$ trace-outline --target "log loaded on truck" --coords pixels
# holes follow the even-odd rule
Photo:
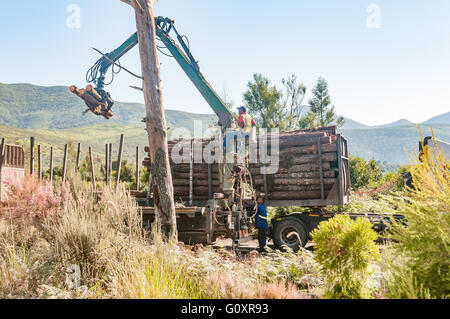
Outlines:
[[[223,101],[204,77],[186,42],[174,26],[174,21],[168,18],[156,17],[155,21],[157,37],[187,75],[218,117],[219,134],[216,138],[191,140],[176,140],[168,142],[175,199],[177,203],[177,225],[179,240],[188,243],[213,244],[219,236],[225,236],[232,239],[233,249],[238,250],[240,245],[253,238],[249,235],[255,225],[255,197],[264,195],[268,207],[300,206],[313,208],[314,213],[296,213],[272,219],[270,233],[276,247],[280,248],[285,245],[296,251],[308,242],[310,233],[321,222],[333,217],[335,213],[323,213],[322,208],[332,205],[342,206],[350,203],[350,177],[347,138],[338,133],[335,126],[276,134],[262,135],[248,146],[250,156],[243,160],[238,146],[234,140],[234,136],[240,136],[236,122],[236,116]],[[118,48],[111,52],[103,55],[87,73],[87,82],[92,83],[83,90],[71,85],[70,91],[83,99],[91,112],[109,119],[113,116],[112,106],[114,102],[109,93],[104,90],[107,72],[113,65],[132,73],[119,65],[118,60],[139,43],[136,32]],[[155,218],[151,192],[133,192],[141,208],[144,219],[150,225]],[[374,229],[382,232],[389,217],[375,214],[351,214],[351,218],[366,217],[374,224]],[[142,164],[149,168],[151,162],[148,157]],[[179,44],[170,36],[171,30],[175,33]],[[173,160],[178,156],[184,160]]]

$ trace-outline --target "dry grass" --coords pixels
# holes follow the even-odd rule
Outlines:
[[[0,219],[0,298],[170,298],[307,298],[300,280],[301,275],[312,272],[307,260],[312,260],[311,256],[297,256],[293,254],[275,253],[263,258],[252,257],[242,262],[228,252],[217,253],[210,248],[199,248],[195,251],[178,243],[163,240],[162,235],[155,229],[150,233],[144,232],[140,215],[135,202],[123,188],[116,192],[104,189],[100,198],[74,173],[64,187],[65,196],[59,196],[62,186],[47,191],[46,196],[55,200],[51,214],[41,214],[40,205],[27,206],[28,190],[23,195],[18,190],[13,200],[3,207]],[[71,288],[68,284],[68,277],[72,282],[75,275],[66,273],[66,269],[75,265],[81,272],[78,284]],[[28,213],[12,217],[10,207],[24,207]],[[45,185],[35,182],[27,188],[40,192]],[[40,218],[28,218],[39,214]]]

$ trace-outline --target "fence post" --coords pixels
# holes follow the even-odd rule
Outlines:
[[[139,162],[139,146],[137,146],[136,149],[136,191],[139,191],[140,189],[140,185]]]
[[[111,142],[109,145],[108,163],[109,164],[108,171],[108,180],[107,185],[109,186],[111,185],[112,169],[112,156],[113,146]]]
[[[93,186],[94,190],[96,190],[96,186],[95,171],[93,158],[92,154],[92,150],[90,146],[89,149],[89,156],[91,168],[91,173]]]
[[[50,149],[50,183],[53,183],[53,174],[54,176],[53,167],[53,146],[51,146]]]
[[[41,159],[42,161],[41,154],[41,145],[39,145],[37,146],[38,156],[38,179],[41,180],[42,180],[42,172]]]
[[[116,184],[115,186],[117,191],[120,181],[120,177],[122,162],[123,149],[124,141],[124,134],[121,134],[119,147],[118,162],[117,170],[116,175]]]
[[[31,176],[34,175],[34,151],[35,139],[36,138],[32,137],[30,139],[30,174]]]
[[[77,153],[76,162],[76,171],[79,171],[80,163],[81,147],[81,143],[78,143]]]
[[[109,162],[108,159],[109,155],[107,154],[109,153],[108,144],[106,144],[105,147],[105,183],[108,185]]]
[[[66,176],[67,164],[67,158],[68,146],[66,143],[64,151],[63,168],[62,178],[63,184],[66,180]]]

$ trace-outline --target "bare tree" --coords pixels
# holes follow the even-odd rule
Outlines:
[[[177,235],[176,220],[176,214],[173,194],[174,194],[169,160],[167,140],[167,128],[163,106],[162,91],[160,76],[160,65],[157,53],[155,23],[153,11],[153,4],[157,1],[153,0],[120,0],[134,7],[135,13],[140,52],[141,64],[143,78],[143,89],[147,115],[146,122],[150,149],[152,188],[153,192],[156,221],[163,227],[163,231],[171,237],[175,239]]]

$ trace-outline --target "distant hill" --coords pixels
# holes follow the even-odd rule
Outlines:
[[[407,153],[413,156],[413,152],[417,152],[419,147],[420,138],[418,130],[414,124],[409,126],[374,128],[362,130],[358,129],[350,130],[342,129],[340,130],[348,140],[350,153],[368,159],[373,158],[382,162],[386,161],[395,164],[409,164],[409,159]],[[433,129],[436,137],[444,141],[450,141],[450,125],[433,125]],[[421,127],[423,137],[431,135],[430,127],[424,126]]]
[[[447,113],[436,116],[424,122],[423,124],[431,125],[436,124],[450,124],[450,112],[447,112]]]
[[[406,119],[403,119],[390,123],[382,125],[373,126],[369,127],[375,129],[384,128],[389,128],[405,126],[417,126],[414,123]]]
[[[68,129],[105,123],[105,119],[101,117],[97,117],[90,113],[83,116],[82,112],[87,109],[83,101],[76,96],[69,92],[68,88],[63,86],[45,87],[37,86],[29,84],[0,84],[0,125],[4,125],[27,129]],[[112,124],[139,126],[139,124],[145,116],[145,108],[143,104],[135,103],[126,103],[116,102],[113,108],[115,116],[106,123]],[[196,114],[171,110],[166,110],[167,124],[171,128],[180,127],[184,127],[189,129],[193,129],[193,120],[203,120],[206,125],[213,121],[216,116],[209,114]]]

